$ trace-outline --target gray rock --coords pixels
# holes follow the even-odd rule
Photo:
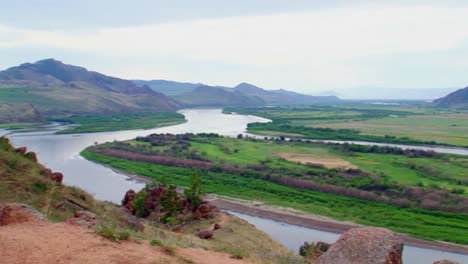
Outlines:
[[[403,239],[397,234],[387,229],[381,228],[355,228],[346,232],[324,253],[317,260],[316,264],[402,264]]]

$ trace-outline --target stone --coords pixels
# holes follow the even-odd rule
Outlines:
[[[138,219],[138,218],[131,213],[127,208],[123,207],[117,207],[113,209],[113,213],[115,214],[117,219],[132,228],[138,231],[143,231],[145,227]]]
[[[178,233],[182,233],[183,231],[183,226],[181,225],[177,225],[175,226],[170,230],[173,232]]]
[[[217,230],[221,228],[221,226],[217,223],[215,223],[213,227],[213,230]]]
[[[15,148],[15,152],[20,154],[22,155],[26,154],[27,150],[27,148],[25,147],[21,147],[16,149]]]
[[[50,178],[51,180],[56,182],[60,184],[62,184],[63,178],[63,174],[59,172],[54,172],[50,174]]]
[[[462,263],[454,261],[443,259],[445,260],[439,260],[432,263],[434,264],[462,264]]]
[[[331,245],[329,249],[318,258],[316,264],[402,264],[403,240],[401,236],[385,228],[372,228],[355,228],[348,231],[341,235],[337,242]]]
[[[125,195],[123,200],[122,201],[122,205],[126,208],[134,215],[136,212],[136,211],[133,205],[136,195],[135,191],[133,190],[128,190]]]
[[[65,221],[70,224],[75,225],[81,226],[85,228],[92,229],[97,225],[98,218],[97,217],[94,213],[87,211],[77,211],[74,213],[74,217],[73,217]]]
[[[38,160],[37,156],[35,152],[26,152],[28,153],[24,154],[24,157],[32,161],[37,163],[38,161]]]
[[[202,239],[209,239],[213,238],[214,235],[212,231],[208,230],[202,230],[198,232],[197,231],[197,236]]]
[[[36,210],[29,206],[24,204],[8,203],[10,204],[0,204],[0,226],[8,225],[12,224],[16,224],[33,221],[46,221],[46,217],[42,214]]]

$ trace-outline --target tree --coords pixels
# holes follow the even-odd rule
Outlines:
[[[242,139],[243,137],[243,135],[242,134],[238,134],[237,137],[238,139]]]
[[[191,176],[191,184],[190,188],[185,190],[184,195],[187,200],[191,205],[194,208],[198,207],[202,202],[201,195],[201,178],[198,172],[194,171]]]

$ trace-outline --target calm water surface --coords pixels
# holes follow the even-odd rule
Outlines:
[[[22,131],[9,132],[4,130],[0,130],[0,136],[8,133],[8,136],[16,147],[25,146],[30,150],[37,153],[40,162],[55,171],[61,171],[64,175],[64,184],[77,186],[93,194],[98,199],[120,203],[124,193],[129,189],[140,190],[144,184],[101,165],[86,160],[79,155],[83,149],[96,143],[102,143],[117,140],[126,140],[155,133],[183,133],[190,132],[194,133],[209,132],[230,136],[235,136],[240,133],[244,133],[248,123],[257,122],[268,122],[269,120],[254,116],[242,115],[228,115],[222,114],[221,109],[188,109],[179,111],[188,119],[186,123],[168,127],[146,130],[136,130],[69,135],[59,135],[53,134],[58,130],[63,129],[64,125],[52,124],[35,131],[26,132]],[[297,251],[300,245],[305,241],[312,241],[319,240],[327,242],[334,242],[338,236],[337,234],[315,230],[251,216],[235,213],[240,217],[252,223],[292,250]],[[446,258],[460,261],[468,264],[468,256],[411,247],[405,247],[404,254],[405,263],[431,263],[435,260]]]

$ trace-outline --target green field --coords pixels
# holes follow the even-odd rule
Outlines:
[[[364,134],[380,136],[385,135],[389,135],[397,137],[407,137],[427,141],[434,141],[453,145],[468,146],[468,111],[467,113],[414,115],[401,117],[389,117],[359,121],[351,121],[334,123],[318,124],[308,124],[305,126],[320,127],[355,129],[360,131]]]
[[[240,173],[229,173],[221,169],[202,169],[204,192],[251,200],[260,200],[272,205],[285,206],[312,213],[374,226],[381,226],[422,238],[449,241],[468,245],[468,214],[423,209],[418,206],[399,206],[394,204],[289,186],[272,180],[279,174],[291,175],[298,179],[350,188],[364,188],[374,185],[390,186],[389,192],[397,194],[399,188],[403,190],[408,186],[420,186],[421,190],[437,187],[436,192],[442,191],[460,198],[466,197],[466,187],[468,158],[446,155],[434,157],[411,158],[404,155],[365,153],[347,153],[332,145],[297,142],[239,140],[219,137],[197,136],[189,140],[189,148],[183,148],[179,145],[150,144],[141,140],[101,145],[102,149],[110,149],[149,153],[154,152],[174,158],[204,160],[220,166],[227,165],[245,168],[264,165],[260,170],[271,176],[267,177],[254,169],[244,170]],[[179,166],[171,166],[113,157],[88,149],[81,154],[88,159],[93,160],[127,172],[167,181],[182,186],[188,186],[190,175],[194,168]],[[298,157],[319,163],[329,160],[342,161],[359,168],[359,177],[343,178],[344,169],[305,165],[290,161],[278,156],[283,153],[302,155]],[[421,169],[420,165],[428,164],[429,168]],[[457,194],[451,193],[452,190],[457,190]],[[439,175],[439,170],[445,173]]]
[[[88,133],[110,131],[128,130],[133,129],[147,129],[173,125],[185,122],[184,115],[174,112],[161,112],[159,113],[133,113],[123,114],[101,115],[71,116],[63,116],[50,118],[51,121],[56,121],[74,124],[77,124],[78,126],[65,130],[59,131],[58,134],[84,133]]]
[[[407,144],[432,144],[462,146],[468,146],[468,112],[453,112],[445,110],[436,110],[419,106],[371,106],[364,104],[356,104],[348,106],[342,105],[338,106],[292,107],[250,108],[245,109],[231,108],[224,109],[226,113],[232,112],[255,115],[271,119],[274,122],[265,124],[255,123],[249,125],[248,130],[253,133],[271,136],[279,136],[304,137],[314,139],[330,139],[355,140],[394,143]]]

